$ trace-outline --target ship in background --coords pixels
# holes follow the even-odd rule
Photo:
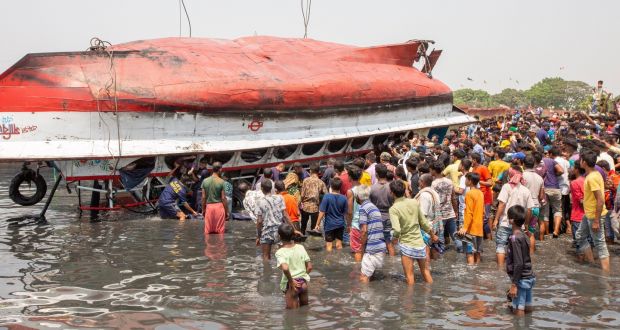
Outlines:
[[[46,193],[38,190],[46,183],[31,164],[45,164],[58,170],[64,180],[80,189],[105,192],[109,200],[103,208],[114,209],[115,182],[121,182],[122,189],[129,191],[151,186],[150,180],[168,175],[176,159],[191,157],[195,162],[205,157],[209,163],[220,161],[225,169],[238,177],[278,163],[321,161],[330,157],[348,157],[364,153],[392,138],[413,133],[443,135],[449,129],[473,122],[473,118],[452,106],[452,89],[431,75],[441,51],[428,49],[433,41],[413,40],[404,43],[364,48],[308,39],[255,36],[231,40],[196,38],[171,38],[137,41],[113,46],[95,39],[87,51],[28,54],[0,76],[0,162],[24,162],[24,166],[11,185],[11,197],[17,204],[32,205],[41,200]],[[19,188],[33,181],[38,189],[32,196],[23,195]],[[82,185],[82,181],[108,182],[104,187]]]

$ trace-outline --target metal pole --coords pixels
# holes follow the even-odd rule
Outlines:
[[[52,190],[47,200],[45,205],[38,218],[37,223],[43,223],[47,222],[45,216],[45,214],[48,208],[59,185],[61,180],[62,180],[62,175],[59,174],[56,178],[56,180]]]

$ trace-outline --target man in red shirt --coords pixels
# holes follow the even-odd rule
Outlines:
[[[345,196],[346,196],[347,191],[352,188],[352,186],[347,170],[345,169],[345,165],[343,161],[339,160],[334,164],[334,169],[336,173],[335,177],[339,177],[342,182],[341,188],[339,193]],[[337,192],[332,192],[335,193]]]
[[[493,191],[492,193],[493,180],[490,172],[487,167],[481,164],[481,155],[475,152],[470,154],[472,161],[472,172],[477,173],[480,177],[479,185],[482,192],[484,196],[484,223],[483,227],[484,231],[484,237],[487,239],[492,239],[492,235],[491,230],[489,223],[489,219],[491,210],[491,206],[493,201]]]

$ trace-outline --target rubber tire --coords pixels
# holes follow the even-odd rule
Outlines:
[[[22,206],[29,206],[34,205],[38,203],[45,197],[47,190],[47,184],[45,180],[42,176],[37,174],[34,170],[30,169],[29,170],[21,172],[14,177],[11,181],[9,188],[9,196],[13,202]],[[34,195],[30,197],[27,197],[21,194],[19,190],[20,185],[25,181],[33,181],[36,187],[36,191]]]

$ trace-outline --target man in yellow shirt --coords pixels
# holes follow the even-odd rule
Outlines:
[[[445,168],[442,172],[442,176],[450,178],[452,182],[454,187],[459,187],[460,177],[463,174],[459,171],[460,163],[461,165],[461,160],[465,158],[466,154],[463,150],[459,149],[452,153],[452,163]]]
[[[588,262],[593,262],[593,254],[587,239],[590,235],[591,236],[600,261],[602,270],[608,273],[609,269],[609,253],[606,245],[604,233],[604,218],[608,211],[606,210],[604,192],[604,182],[601,174],[594,168],[596,164],[597,153],[591,150],[583,150],[580,155],[580,166],[586,170],[586,178],[584,184],[584,195],[583,204],[585,215],[575,235],[579,257],[581,259],[585,258]]]
[[[491,175],[494,183],[499,181],[500,175],[509,169],[511,165],[507,162],[502,159],[505,157],[505,151],[497,147],[494,154],[494,160],[490,162],[488,168]]]

